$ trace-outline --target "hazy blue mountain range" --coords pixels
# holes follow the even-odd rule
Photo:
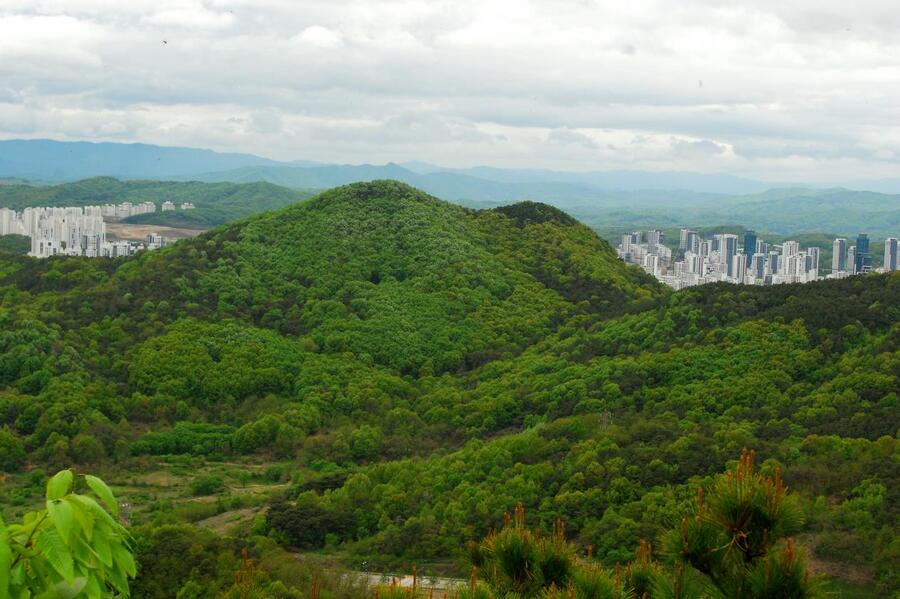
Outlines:
[[[703,227],[726,225],[739,225],[762,232],[780,235],[793,235],[803,232],[823,232],[846,236],[865,231],[874,237],[896,236],[900,231],[900,195],[838,189],[773,189],[757,194],[712,197],[698,196],[684,201],[666,203],[647,201],[641,196],[629,204],[620,204],[613,207],[584,205],[571,207],[569,211],[582,221],[594,227],[606,236],[624,229],[653,227],[666,228],[682,226]]]
[[[305,162],[284,163],[246,154],[220,154],[213,151],[131,144],[36,141],[0,141],[0,179],[17,184],[20,178],[54,183],[104,175],[126,180],[147,179],[224,184],[266,183],[304,191],[329,188],[354,182],[390,179],[407,183],[440,198],[476,208],[488,208],[524,200],[537,200],[562,208],[607,236],[622,229],[659,227],[739,225],[778,235],[813,232],[853,235],[862,230],[877,238],[900,233],[900,195],[838,188],[826,189],[803,186],[769,189],[767,184],[724,174],[625,171],[565,172],[535,169],[504,169],[488,167],[449,169],[422,162],[378,165],[340,165]],[[264,201],[257,206],[243,206],[239,212],[246,214],[272,207]],[[885,180],[872,184],[884,190],[894,189],[891,181]],[[228,221],[224,214],[210,215],[210,224]],[[254,197],[238,192],[230,200]]]
[[[394,179],[423,187],[428,191],[451,199],[481,201],[511,201],[541,195],[563,200],[590,199],[597,190],[671,189],[726,194],[759,192],[771,187],[765,183],[722,174],[629,171],[566,172],[536,169],[504,169],[480,166],[466,169],[451,169],[420,162],[379,165],[329,165],[306,161],[282,162],[247,154],[224,154],[208,150],[136,144],[68,142],[45,140],[0,140],[0,178],[20,178],[45,182],[63,182],[98,176],[151,179],[192,179],[210,182],[238,182],[265,181],[298,188],[325,188],[361,180]]]
[[[636,189],[675,190],[688,190],[698,192],[733,194],[760,192],[773,186],[770,184],[721,173],[712,173],[625,171],[607,171],[569,172],[540,169],[509,169],[481,166],[464,169],[450,169],[421,162],[402,163],[405,168],[421,174],[444,173],[462,174],[492,181],[510,183],[558,182],[604,190],[632,190]]]
[[[412,185],[440,198],[453,201],[466,200],[472,202],[507,203],[525,199],[541,198],[548,201],[566,202],[579,201],[595,202],[599,200],[599,190],[587,185],[553,181],[505,182],[480,178],[466,174],[444,171],[425,173],[417,173],[397,164],[390,163],[385,165],[328,165],[313,167],[279,166],[251,166],[233,170],[190,175],[182,178],[211,182],[239,182],[264,181],[290,187],[305,189],[319,188],[323,189],[355,182],[389,179],[396,180]]]
[[[98,176],[111,176],[121,178],[158,179],[206,171],[231,169],[251,165],[272,165],[280,163],[265,158],[244,154],[223,154],[208,150],[137,144],[77,142],[62,142],[47,140],[0,140],[0,177],[13,177],[48,182],[64,182]]]

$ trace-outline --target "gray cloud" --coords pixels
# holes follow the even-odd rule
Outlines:
[[[574,144],[582,146],[591,149],[599,148],[599,144],[587,135],[578,131],[567,128],[558,128],[550,131],[547,137],[548,141],[563,145]]]
[[[737,0],[636,1],[624,4],[575,0],[385,0],[376,3],[354,0],[150,0],[4,0],[0,12],[0,136],[103,139],[211,147],[289,159],[304,158],[341,162],[422,159],[459,167],[474,163],[562,168],[638,168],[722,170],[774,180],[881,177],[897,173],[900,153],[900,16],[895,0],[812,0],[741,2]]]
[[[718,155],[724,154],[728,149],[726,146],[707,139],[692,141],[680,139],[672,139],[672,146],[673,152],[679,157],[691,159],[696,158],[703,159]]]

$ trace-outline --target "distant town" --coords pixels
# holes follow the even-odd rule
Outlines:
[[[743,235],[743,245],[736,234],[717,234],[706,240],[696,231],[681,228],[677,253],[665,244],[664,234],[661,230],[637,231],[624,235],[618,249],[618,256],[626,262],[640,265],[647,272],[674,289],[724,281],[738,284],[765,285],[788,283],[805,283],[824,278],[840,278],[874,271],[898,271],[898,238],[890,237],[885,240],[883,268],[873,269],[869,238],[866,233],[860,233],[852,246],[846,237],[833,240],[833,253],[830,268],[820,267],[820,247],[801,248],[795,240],[773,245],[759,238],[750,230]]]
[[[158,206],[153,202],[148,201],[136,204],[128,202],[80,207],[28,207],[19,212],[6,208],[0,208],[0,235],[18,234],[31,238],[30,257],[45,258],[59,255],[93,257],[117,257],[133,255],[136,251],[157,249],[166,245],[169,240],[158,234],[148,234],[143,242],[107,239],[106,223],[121,220],[132,216],[156,212]],[[188,202],[182,203],[178,209],[172,201],[163,201],[161,211],[188,210],[194,209],[194,205]]]

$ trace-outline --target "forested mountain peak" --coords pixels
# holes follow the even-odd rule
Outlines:
[[[516,220],[521,225],[532,223],[538,224],[548,222],[552,222],[563,225],[575,225],[577,222],[574,218],[557,208],[545,203],[530,201],[524,201],[513,204],[496,208],[494,209]]]
[[[552,207],[529,203],[503,211],[475,211],[445,202],[396,181],[377,181],[337,187],[312,199],[215,229],[170,248],[112,265],[88,266],[101,272],[73,281],[73,261],[25,262],[17,277],[23,286],[40,291],[70,290],[81,299],[84,292],[96,299],[66,315],[85,323],[122,313],[139,313],[149,304],[167,306],[163,323],[185,318],[230,318],[307,340],[325,352],[347,352],[405,372],[418,372],[422,367],[439,372],[472,368],[498,356],[514,354],[553,331],[561,322],[580,313],[616,316],[663,293],[653,279],[617,260],[610,247],[587,228]]]

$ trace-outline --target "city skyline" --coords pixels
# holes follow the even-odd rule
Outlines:
[[[139,250],[153,250],[167,245],[168,239],[156,233],[148,234],[143,242],[107,239],[106,222],[119,220],[133,216],[157,212],[155,202],[145,201],[140,203],[123,202],[119,204],[110,204],[82,206],[28,207],[18,211],[7,208],[0,208],[0,235],[21,235],[29,238],[31,243],[29,256],[39,258],[58,256],[108,257],[112,258],[132,255]],[[162,203],[162,210],[176,210],[175,204],[167,200]],[[180,205],[182,210],[194,209],[194,204],[185,202]]]
[[[821,278],[821,247],[813,246],[802,249],[798,241],[788,240],[778,243],[771,243],[759,238],[754,230],[744,231],[743,243],[739,244],[739,235],[731,233],[716,234],[705,240],[697,231],[682,227],[679,232],[679,244],[676,252],[666,245],[664,232],[659,229],[636,231],[623,235],[621,243],[617,247],[617,254],[623,261],[636,264],[665,284],[675,289],[718,282],[761,285],[813,282]],[[840,278],[876,271],[881,272],[898,270],[898,240],[894,237],[885,238],[883,266],[877,269],[873,268],[869,236],[862,231],[856,238],[854,245],[849,245],[847,238],[835,238],[832,245],[832,259],[831,266],[824,278]]]

